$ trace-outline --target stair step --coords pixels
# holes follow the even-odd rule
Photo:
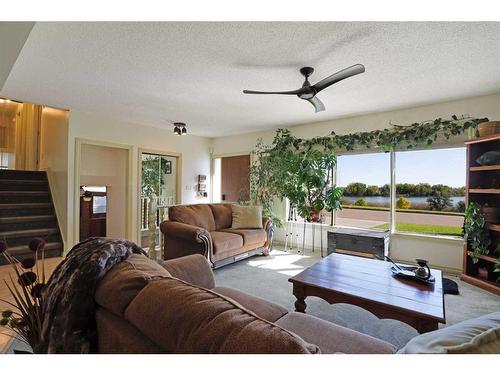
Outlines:
[[[63,244],[60,242],[49,242],[45,244],[45,248],[46,252],[47,250],[58,249],[63,247]],[[13,255],[14,255],[14,253],[26,250],[27,251],[31,251],[28,246],[17,246],[13,247],[9,247],[8,252]]]
[[[45,246],[44,257],[48,258],[61,256],[63,251],[63,242],[47,242]],[[33,252],[29,249],[27,245],[17,246],[9,247],[8,252],[13,256],[20,261],[26,258],[33,257]],[[0,257],[0,265],[4,265],[8,263],[4,257]],[[37,258],[41,258],[41,253],[39,253]]]
[[[52,203],[48,202],[44,202],[40,203],[32,202],[34,203],[6,203],[0,204],[0,211],[6,209],[19,209],[24,208],[28,209],[41,208],[50,208],[52,207]]]
[[[47,176],[45,171],[30,171],[10,170],[0,170],[0,180],[8,179],[12,180],[13,179],[36,180],[46,180]]]
[[[39,237],[43,238],[50,235],[55,234],[59,232],[57,228],[44,228],[42,229],[17,230],[12,231],[0,232],[0,238],[4,239],[14,238]]]
[[[4,179],[0,179],[0,191],[13,190],[19,191],[20,190],[27,191],[31,191],[35,190],[44,191],[48,189],[48,180],[20,180]]]
[[[11,204],[13,203],[5,204],[0,204],[0,218],[14,217],[27,216],[50,215],[54,215],[54,209],[52,203],[48,202],[44,203],[21,203]]]
[[[12,223],[27,222],[52,220],[55,219],[55,215],[36,215],[34,216],[22,216],[4,217],[0,217],[0,224],[5,223]]]
[[[50,202],[50,191],[20,191],[0,190],[0,204],[9,203],[46,203]]]
[[[50,194],[49,191],[17,191],[1,190],[0,192],[0,196],[45,196]]]

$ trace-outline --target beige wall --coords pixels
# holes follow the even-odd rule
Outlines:
[[[40,138],[40,170],[46,170],[49,180],[51,188],[52,196],[63,240],[66,246],[68,225],[66,213],[68,206],[68,124],[68,112],[63,110],[48,107],[44,107],[42,111]]]
[[[390,122],[403,125],[430,120],[440,117],[449,118],[453,115],[468,115],[478,117],[487,117],[491,120],[500,120],[500,94],[487,95],[416,107],[320,122],[289,127],[293,134],[299,137],[308,138],[327,135],[333,131],[339,134],[344,134],[361,131],[367,131],[386,128],[390,126]],[[413,235],[396,234],[391,236],[391,255],[396,259],[413,262],[415,258],[421,257],[429,260],[432,265],[454,271],[459,271],[462,265],[463,245],[461,240],[454,240]],[[271,143],[276,130],[242,135],[216,138],[212,141],[213,154],[219,156],[248,152],[252,150],[258,138],[262,138],[267,143]],[[277,230],[275,238],[279,241],[285,241],[284,230]],[[306,233],[306,246],[310,246],[312,242],[311,229],[308,228]],[[316,245],[320,244],[319,229],[316,233]],[[324,232],[324,242],[327,236]],[[284,208],[279,211],[284,212]]]
[[[138,181],[139,149],[156,150],[163,153],[182,154],[178,166],[181,170],[182,175],[180,194],[177,200],[182,203],[197,203],[208,202],[208,198],[197,197],[195,187],[198,174],[210,175],[210,158],[209,149],[211,143],[210,139],[191,135],[178,137],[173,134],[172,127],[165,123],[165,129],[157,128],[119,121],[113,119],[76,111],[70,111],[69,130],[68,155],[70,162],[68,170],[68,185],[70,192],[76,192],[75,183],[75,166],[71,161],[75,160],[75,147],[77,139],[86,139],[104,143],[108,142],[131,147],[130,173],[128,179],[130,191],[130,217],[128,218],[130,230],[128,238],[134,241],[138,241],[139,225],[139,213],[138,204],[139,190]],[[68,228],[68,242],[71,246],[75,241],[73,234],[75,208],[73,194],[69,193],[68,198],[68,208],[67,212]]]
[[[118,238],[127,238],[127,192],[128,180],[127,182],[129,150],[125,149],[83,144],[81,148],[80,161],[80,186],[106,186],[107,190],[106,236]]]

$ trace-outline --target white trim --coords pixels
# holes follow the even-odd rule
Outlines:
[[[73,213],[73,241],[75,244],[79,242],[80,216],[80,165],[82,145],[89,145],[114,148],[127,150],[127,168],[125,178],[127,182],[126,187],[126,225],[125,229],[126,237],[133,240],[131,210],[132,204],[131,180],[133,170],[132,153],[134,146],[102,141],[93,140],[82,138],[75,138],[74,183],[73,196],[74,194],[73,201],[74,206]]]
[[[141,222],[141,217],[142,207],[140,207],[141,199],[142,166],[142,154],[145,153],[158,155],[171,157],[176,159],[176,204],[180,204],[182,201],[182,154],[180,153],[163,150],[154,149],[138,147],[137,156],[137,218],[136,222],[137,228],[137,241],[140,246],[142,237]]]

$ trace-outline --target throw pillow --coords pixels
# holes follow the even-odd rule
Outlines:
[[[423,334],[416,337],[409,341],[398,353],[411,354],[449,353],[474,354],[500,353],[500,312],[496,312],[476,318],[468,320],[434,331]]]
[[[232,205],[232,229],[250,229],[263,228],[262,223],[262,206],[250,206]]]

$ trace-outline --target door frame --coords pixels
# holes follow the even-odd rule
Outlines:
[[[180,204],[182,201],[182,155],[181,153],[164,150],[145,148],[139,147],[137,157],[137,198],[137,207],[138,209],[136,226],[137,224],[137,233],[136,233],[139,244],[141,240],[141,213],[139,212],[141,200],[141,192],[142,170],[142,154],[147,153],[176,158],[177,162],[176,169],[176,197],[175,204]]]
[[[89,145],[127,150],[127,169],[125,173],[126,184],[125,191],[126,212],[125,229],[126,237],[131,239],[132,231],[132,212],[131,208],[132,204],[131,186],[132,168],[133,164],[132,159],[133,146],[123,144],[94,140],[83,138],[75,138],[74,184],[73,195],[73,240],[74,244],[79,243],[80,231],[80,191],[81,155],[82,145]]]
[[[214,183],[214,160],[226,157],[244,156],[249,155],[250,157],[250,166],[253,164],[254,160],[254,156],[251,150],[246,152],[229,153],[221,154],[211,154],[210,165],[210,186],[213,187],[214,186],[213,181]],[[210,191],[210,202],[213,203],[214,201],[214,192],[212,187]]]

